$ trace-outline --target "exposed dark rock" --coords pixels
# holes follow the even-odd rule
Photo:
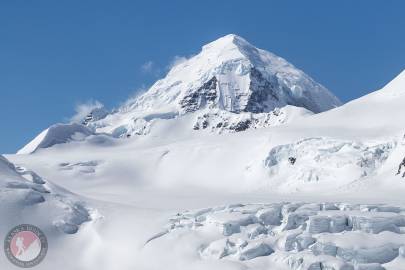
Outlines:
[[[186,113],[195,111],[208,105],[213,105],[217,98],[217,79],[214,75],[214,77],[205,83],[199,88],[183,98],[180,102],[180,106]]]
[[[289,157],[288,160],[290,163],[290,164],[294,165],[296,161],[296,158],[294,157]]]
[[[249,128],[252,122],[250,119],[246,119],[246,120],[241,121],[237,123],[237,124],[230,127],[228,128],[235,131],[238,132],[246,130]]]
[[[402,161],[399,165],[399,166],[398,170],[397,175],[401,173],[402,166],[403,167],[405,167],[405,156],[404,159]],[[403,177],[405,177],[405,170],[402,176]]]
[[[252,68],[250,72],[250,76],[251,80],[249,88],[250,92],[250,95],[248,99],[247,103],[243,111],[248,112],[259,113],[274,109],[275,108],[269,108],[268,105],[269,101],[272,101],[272,103],[278,102],[279,99],[276,93],[276,86],[264,78],[262,74],[256,68]]]
[[[204,120],[202,123],[202,128],[204,129],[208,127],[209,123],[207,120]]]
[[[248,93],[237,93],[237,90],[233,102],[232,100],[233,105],[231,111],[235,113],[246,112],[259,113],[272,110],[279,105],[280,99],[277,94],[277,84],[265,79],[260,71],[253,67],[250,71],[250,78],[251,80]],[[200,87],[196,90],[191,90],[189,94],[184,97],[180,102],[180,106],[185,113],[193,112],[205,107],[215,107],[219,95],[217,90],[218,82],[217,78],[214,76]]]
[[[83,125],[87,125],[92,122],[95,121],[105,118],[108,114],[108,111],[103,108],[95,108],[82,120],[81,124]]]

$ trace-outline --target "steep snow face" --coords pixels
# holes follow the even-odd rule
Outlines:
[[[281,107],[288,104],[303,107],[316,113],[330,109],[340,105],[339,100],[326,89],[300,70],[296,68],[285,60],[269,52],[254,47],[242,38],[235,35],[227,35],[204,46],[199,54],[173,67],[164,79],[157,81],[145,94],[129,102],[120,109],[125,112],[146,111],[170,111],[185,113],[207,107],[218,108],[233,112],[268,112],[277,107]]]
[[[41,148],[47,148],[57,144],[65,143],[74,140],[82,140],[86,137],[93,134],[91,130],[85,126],[78,124],[74,123],[72,124],[57,124],[53,125],[47,129],[42,132],[28,144],[17,152],[19,154],[27,154],[32,153]]]

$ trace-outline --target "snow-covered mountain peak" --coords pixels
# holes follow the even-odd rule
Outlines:
[[[182,114],[205,108],[217,108],[236,113],[243,112],[269,112],[276,108],[291,105],[302,107],[316,113],[330,109],[340,105],[340,101],[324,87],[316,82],[303,72],[282,58],[264,50],[258,49],[242,38],[234,34],[230,34],[220,38],[204,46],[200,53],[174,66],[168,73],[166,77],[158,81],[145,93],[139,97],[126,103],[119,111],[124,112],[172,112]]]
[[[247,41],[241,37],[234,34],[229,34],[207,44],[202,47],[202,52],[215,54],[219,56],[223,56],[228,55],[226,56],[243,57],[247,57],[241,52],[252,50],[258,50]]]
[[[285,124],[298,117],[303,117],[335,108],[341,104],[339,100],[323,86],[282,58],[262,49],[257,48],[244,39],[231,33],[202,47],[200,53],[173,66],[164,79],[159,80],[143,94],[128,101],[114,112],[107,114],[104,109],[93,110],[81,123],[89,127],[92,133],[82,131],[71,125],[54,127],[44,132],[19,153],[31,153],[37,149],[74,140],[77,132],[86,136],[96,133],[105,133],[117,137],[130,137],[134,135],[155,134],[159,128],[167,125],[174,129],[178,125],[182,126],[181,130],[187,133],[196,130],[207,130],[215,133],[234,132]]]
[[[280,72],[280,73],[284,72],[290,75],[298,76],[303,75],[303,72],[295,67],[284,59],[275,55],[275,54],[257,48],[240,36],[233,34],[229,34],[218,39],[203,46],[201,54],[205,57],[214,59],[219,64],[229,60],[244,60],[249,65],[265,72],[267,70],[272,71],[275,73]]]

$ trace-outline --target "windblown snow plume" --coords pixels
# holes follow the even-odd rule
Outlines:
[[[71,117],[70,122],[75,123],[82,123],[84,119],[86,119],[87,116],[94,111],[98,111],[104,108],[103,104],[96,100],[94,101],[92,100],[87,102],[77,104],[75,108],[75,115]]]

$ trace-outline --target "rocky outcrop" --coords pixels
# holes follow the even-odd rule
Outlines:
[[[190,91],[180,102],[181,110],[185,113],[193,112],[206,107],[213,107],[215,104],[218,96],[217,91],[217,78],[214,76],[200,87],[194,91]]]
[[[277,87],[280,87],[274,83],[272,83],[265,79],[261,72],[259,72],[256,68],[252,68],[250,72],[250,83],[249,87],[250,93],[247,104],[242,110],[245,112],[259,113],[272,111],[277,107],[281,107],[287,105],[287,104],[281,101],[277,94]]]

